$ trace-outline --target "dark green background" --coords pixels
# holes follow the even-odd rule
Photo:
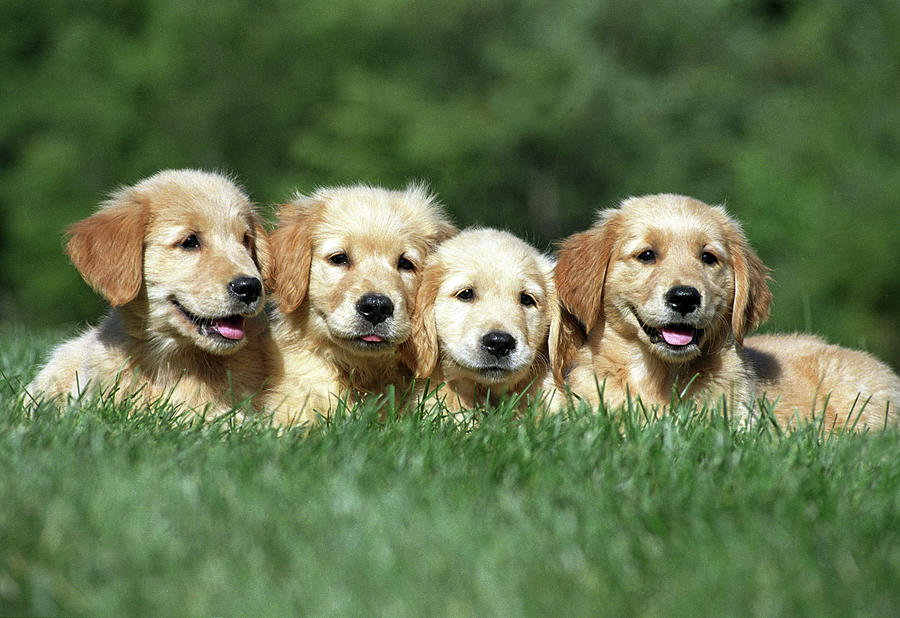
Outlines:
[[[415,178],[429,182],[461,225],[486,224],[509,228],[546,249],[556,240],[591,223],[594,211],[626,196],[661,191],[685,193],[709,202],[726,202],[774,273],[775,311],[765,330],[812,330],[845,345],[864,347],[900,367],[900,111],[900,2],[887,1],[519,2],[460,0],[450,3],[367,0],[216,2],[3,0],[0,9],[0,313],[3,322],[39,327],[96,320],[103,307],[62,256],[61,233],[68,224],[85,216],[113,189],[172,166],[232,171],[267,212],[296,189],[359,181],[396,186]]]

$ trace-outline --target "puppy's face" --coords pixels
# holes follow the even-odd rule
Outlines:
[[[318,338],[327,340],[350,354],[372,356],[390,354],[409,337],[411,330],[410,316],[424,260],[437,241],[455,231],[443,218],[439,208],[421,188],[413,187],[399,192],[361,186],[339,189],[322,190],[311,198],[301,197],[281,210],[282,223],[273,235],[277,266],[276,285],[283,311],[291,313],[304,301],[308,303],[311,330]]]
[[[512,383],[525,376],[539,354],[543,353],[556,300],[551,261],[526,243],[508,233],[489,229],[476,229],[463,232],[442,244],[428,262],[422,291],[423,319],[433,319],[434,341],[420,343],[420,359],[434,358],[428,347],[439,347],[447,379],[464,377],[480,384]],[[430,328],[422,327],[422,333],[427,334]]]
[[[321,320],[325,332],[333,342],[351,351],[372,354],[388,352],[410,335],[409,313],[412,306],[419,277],[418,272],[428,248],[415,231],[413,222],[390,216],[382,218],[363,207],[356,213],[353,208],[337,208],[325,213],[321,225],[316,231],[309,277],[309,302],[315,316]]]
[[[245,318],[261,312],[265,297],[260,269],[253,257],[259,233],[249,201],[228,182],[202,192],[174,183],[150,196],[151,213],[145,237],[144,276],[153,328],[175,339],[180,338],[213,353],[230,353],[245,344]]]
[[[217,175],[191,171],[171,171],[161,173],[119,193],[95,215],[72,228],[69,253],[86,278],[103,292],[113,305],[128,304],[143,289],[146,295],[146,307],[129,306],[129,310],[147,312],[143,318],[145,333],[155,346],[166,348],[193,346],[215,354],[231,354],[246,343],[245,318],[260,313],[265,299],[259,262],[264,252],[265,234],[246,196],[228,180]],[[134,263],[127,275],[108,275],[110,264],[120,260]],[[133,280],[131,291],[120,289],[127,279]]]
[[[658,357],[671,363],[696,358],[708,342],[719,339],[729,324],[728,318],[734,291],[734,276],[731,266],[731,253],[722,220],[709,210],[689,201],[673,207],[659,209],[625,206],[631,214],[623,219],[622,229],[607,270],[604,307],[608,322],[623,331],[631,332]]]
[[[738,225],[723,210],[683,196],[657,195],[626,200],[619,209],[604,211],[596,227],[566,240],[560,254],[557,282],[564,305],[590,330],[597,324],[602,323],[629,339],[636,340],[658,358],[670,363],[685,362],[720,348],[732,333],[737,341],[767,315],[771,295],[766,284],[767,270],[749,246]]]

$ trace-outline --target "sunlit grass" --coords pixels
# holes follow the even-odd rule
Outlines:
[[[0,613],[77,614],[654,614],[661,615],[764,614],[887,615],[900,605],[900,475],[898,430],[843,435],[815,421],[784,435],[767,422],[742,430],[718,408],[704,409],[685,403],[664,417],[636,406],[620,411],[577,409],[538,422],[535,410],[518,419],[511,407],[480,411],[462,422],[421,409],[399,417],[377,402],[347,410],[319,428],[279,431],[261,418],[238,424],[233,417],[202,424],[167,404],[135,406],[98,402],[60,416],[45,408],[27,414],[20,392],[47,340],[7,332],[0,343]]]

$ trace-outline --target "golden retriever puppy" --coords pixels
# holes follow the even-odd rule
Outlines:
[[[789,427],[792,421],[823,414],[828,426],[880,427],[897,419],[896,408],[900,400],[900,377],[868,354],[831,345],[811,335],[761,335],[744,340],[744,336],[768,316],[771,294],[767,285],[768,271],[749,246],[739,226],[724,210],[681,195],[655,195],[625,200],[618,209],[602,211],[595,226],[564,241],[556,271],[557,289],[567,317],[577,319],[587,336],[583,342],[571,324],[550,334],[556,382],[595,405],[602,397],[608,405],[619,406],[630,396],[661,408],[679,397],[694,396],[711,403],[724,398],[734,416],[753,421],[760,411],[757,399],[766,398],[780,426]]]
[[[601,398],[611,407],[621,406],[629,397],[640,398],[645,405],[665,408],[674,398],[694,396],[714,402],[724,397],[732,414],[746,416],[754,396],[752,369],[738,351],[744,335],[768,316],[771,294],[767,285],[767,270],[750,247],[737,222],[721,209],[684,196],[664,194],[626,199],[619,208],[601,211],[593,228],[570,237],[563,242],[556,271],[556,287],[566,313],[579,321],[587,340],[580,340],[576,329],[560,329],[552,344],[557,350],[553,368],[559,385],[565,382],[574,394],[595,405]]]
[[[522,240],[509,233],[492,229],[469,229],[442,243],[426,261],[422,284],[418,291],[412,336],[403,352],[419,378],[428,377],[437,397],[451,413],[481,405],[495,405],[501,395],[522,395],[520,407],[539,397],[545,380],[550,376],[547,344],[548,332],[559,311],[553,276],[553,261]]]
[[[799,334],[782,335],[756,335],[745,340],[744,354],[753,364],[758,384],[758,392],[774,405],[773,411],[780,426],[787,427],[800,419],[823,418],[825,429],[866,428],[879,429],[898,421],[897,409],[900,404],[900,377],[883,363],[867,353],[829,344],[816,336]]]
[[[271,236],[274,269],[273,290],[280,308],[273,320],[273,334],[281,357],[267,401],[277,423],[286,424],[315,421],[330,414],[341,400],[356,401],[359,394],[381,394],[391,385],[404,392],[410,383],[411,373],[402,363],[397,349],[412,333],[411,315],[424,261],[437,243],[456,232],[434,197],[419,185],[397,192],[363,185],[319,190],[310,197],[300,195],[280,209],[278,226]]]
[[[112,310],[100,325],[57,347],[28,389],[33,398],[57,398],[102,392],[120,399],[136,394],[146,402],[165,397],[178,404],[214,415],[227,411],[260,391],[268,375],[266,322],[260,314],[265,298],[261,272],[268,260],[267,236],[247,196],[229,180],[216,174],[192,170],[168,170],[116,192],[94,215],[69,227],[67,253],[85,280],[109,301]]]

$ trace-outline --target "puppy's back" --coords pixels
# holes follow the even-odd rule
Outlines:
[[[101,376],[111,384],[117,373],[124,368],[128,358],[117,352],[116,348],[102,345],[101,328],[110,324],[104,323],[99,327],[94,327],[79,335],[60,344],[52,350],[46,362],[27,388],[28,396],[35,401],[52,400],[62,404],[61,398],[70,395],[77,398],[101,386],[97,381]]]
[[[879,428],[898,421],[897,407],[900,403],[900,378],[888,366],[868,353],[831,344],[814,335],[796,334],[780,335],[755,335],[745,341],[746,351],[757,358],[767,359],[764,365],[756,363],[759,394],[765,394],[768,401],[776,401],[775,414],[782,426],[787,426],[797,418],[806,419],[824,414],[826,427],[864,427]]]

